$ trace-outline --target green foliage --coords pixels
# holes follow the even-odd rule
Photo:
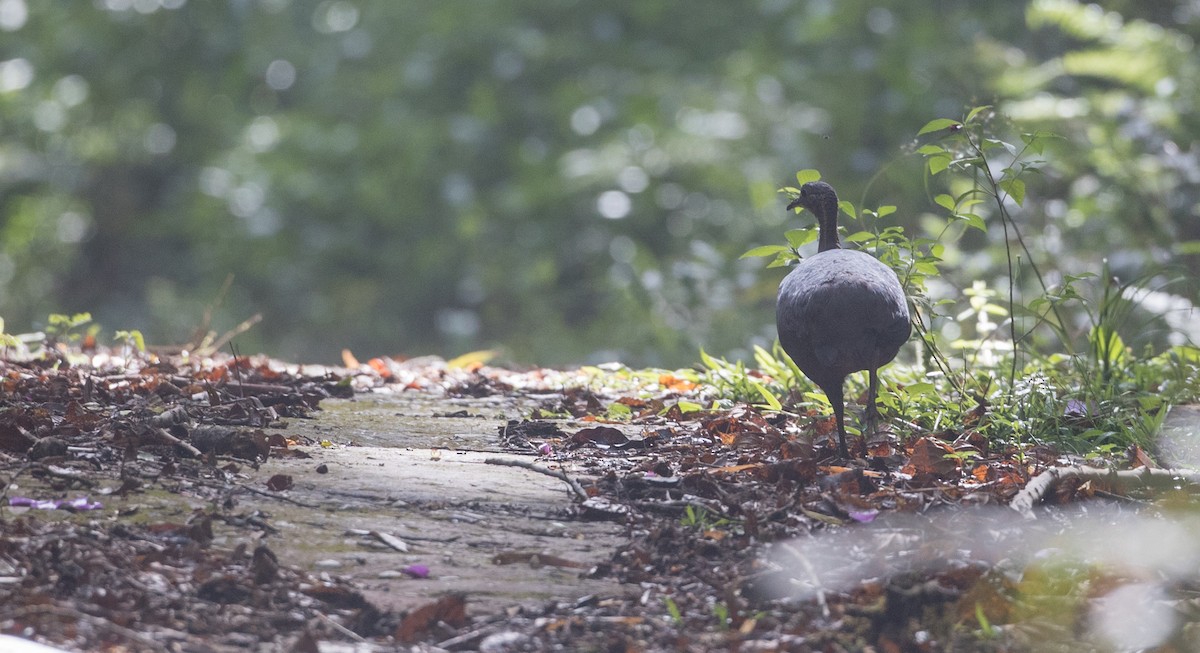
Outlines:
[[[471,12],[437,4],[292,2],[210,3],[58,3],[25,1],[9,16],[0,53],[0,295],[10,328],[26,328],[46,313],[90,310],[101,323],[134,326],[154,342],[182,342],[191,336],[229,271],[238,281],[212,319],[218,333],[261,311],[265,320],[242,339],[244,348],[305,360],[336,360],[343,346],[360,353],[452,353],[502,346],[512,359],[546,365],[621,360],[634,365],[684,366],[700,345],[732,360],[769,346],[770,299],[780,271],[735,258],[789,220],[776,193],[788,170],[816,167],[857,207],[897,207],[882,225],[943,243],[939,281],[959,290],[977,280],[1004,289],[1008,271],[990,204],[970,195],[953,129],[1007,115],[1012,121],[977,143],[998,164],[996,184],[1052,285],[1107,250],[1120,278],[1166,259],[1200,275],[1192,143],[1200,128],[1200,65],[1188,44],[1200,37],[1186,11],[1140,2],[1098,7],[1075,1],[798,3],[652,5],[616,0],[550,8],[503,0]],[[1055,165],[1050,175],[1024,171],[1001,142]],[[1129,347],[1167,346],[1162,331],[1121,334]],[[974,96],[995,105],[920,127],[931,116],[952,116]],[[921,159],[896,152],[928,153],[927,189],[912,181]],[[1031,274],[1016,279],[1028,297],[1043,293]],[[786,266],[790,252],[771,244],[767,262]],[[785,246],[801,249],[814,234],[801,230]],[[1195,303],[1195,288],[1171,290]]]
[[[138,352],[145,352],[146,348],[144,337],[140,331],[136,330],[119,330],[114,333],[114,339],[133,349]]]
[[[673,623],[678,627],[682,627],[684,624],[681,612],[676,602],[669,596],[664,596],[663,601],[668,613],[671,618]]]
[[[92,314],[84,312],[71,315],[59,314],[50,314],[48,318],[45,333],[52,341],[71,342],[79,342],[86,334],[78,332],[81,327],[89,326],[87,335],[94,335],[99,330],[99,326],[92,323]]]
[[[8,348],[20,346],[20,341],[14,336],[6,332],[4,328],[4,322],[3,318],[0,318],[0,348],[8,349]]]
[[[1138,295],[1164,292],[1148,289],[1157,277],[1148,275],[1120,283],[1105,260],[1097,273],[1077,270],[1051,286],[1042,268],[1049,262],[1043,251],[1031,247],[1017,213],[1029,202],[1026,179],[1047,173],[1047,162],[1039,157],[1060,137],[1043,130],[1024,132],[1009,141],[997,134],[1004,124],[989,106],[971,108],[962,120],[940,119],[928,122],[916,135],[928,140],[913,151],[925,161],[926,181],[938,179],[950,192],[930,191],[931,203],[946,213],[945,226],[933,237],[909,239],[903,227],[880,222],[897,211],[894,204],[859,210],[849,200],[839,203],[841,213],[864,226],[841,237],[847,245],[861,247],[895,270],[911,300],[922,355],[920,368],[890,367],[883,374],[897,378],[877,401],[922,431],[961,430],[966,423],[996,442],[1015,444],[1053,443],[1088,455],[1118,451],[1133,445],[1149,447],[1172,402],[1194,400],[1198,397],[1193,345],[1175,346],[1158,355],[1148,343],[1137,357],[1124,334],[1144,334],[1146,327],[1134,325]],[[999,237],[1008,273],[1003,291],[978,278],[954,296],[944,287],[931,291],[934,278],[944,283],[943,256],[972,232]],[[756,346],[756,359],[763,373],[790,386],[800,377],[799,371],[781,364],[777,343],[775,356]],[[772,256],[771,265],[794,264],[802,256],[789,237],[789,245],[757,247],[743,256]],[[745,395],[754,386],[748,370],[720,361],[728,390]],[[794,198],[796,190],[787,186],[778,192]],[[816,171],[804,171],[797,177],[818,178]],[[1164,384],[1174,390],[1164,397]]]
[[[628,405],[618,402],[612,402],[605,410],[604,418],[613,421],[627,421],[633,417],[632,409]]]
[[[721,528],[727,526],[731,523],[728,519],[721,517],[715,517],[710,511],[689,505],[685,507],[684,514],[680,522],[682,526],[699,530],[709,530]]]

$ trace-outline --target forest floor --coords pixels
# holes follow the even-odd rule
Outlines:
[[[0,633],[81,651],[587,651],[897,651],[1200,650],[1200,547],[1195,499],[1200,409],[1176,407],[1158,452],[1181,469],[1166,469],[1140,448],[1103,467],[1046,446],[994,449],[974,430],[918,434],[880,430],[857,464],[837,460],[828,417],[770,412],[742,404],[715,410],[705,388],[670,373],[608,369],[515,371],[471,365],[451,367],[439,359],[379,360],[348,368],[288,365],[264,359],[120,358],[104,352],[63,352],[59,358],[0,363]]]

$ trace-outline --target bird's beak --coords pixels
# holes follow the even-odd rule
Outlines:
[[[789,211],[802,206],[801,199],[802,198],[798,197],[792,201],[787,205],[786,209]]]

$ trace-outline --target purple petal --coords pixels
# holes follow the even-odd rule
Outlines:
[[[851,519],[863,523],[868,523],[873,521],[878,515],[880,511],[873,509],[868,510],[856,511],[850,511],[848,514]]]
[[[72,500],[63,504],[75,510],[94,510],[103,508],[103,504],[99,502],[91,502],[88,497],[84,496]]]
[[[413,564],[402,568],[401,571],[415,578],[428,578],[430,571],[426,565],[419,564]]]

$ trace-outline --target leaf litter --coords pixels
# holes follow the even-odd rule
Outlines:
[[[1136,643],[1142,648],[1187,643],[1195,565],[1165,581],[1149,581],[1171,559],[1117,558],[1089,548],[1067,558],[1055,554],[1080,542],[1064,536],[1089,509],[1104,521],[1131,516],[1142,530],[1161,531],[1161,521],[1147,522],[1139,507],[1153,500],[1133,488],[1108,484],[1104,475],[1068,474],[1031,484],[1042,473],[1086,462],[1048,447],[994,447],[974,429],[903,435],[884,429],[861,445],[864,464],[837,460],[830,418],[725,404],[716,409],[711,390],[679,373],[600,369],[511,371],[475,363],[453,368],[439,359],[378,359],[351,367],[296,366],[260,358],[118,357],[102,351],[34,361],[4,361],[0,410],[0,466],[7,488],[28,475],[59,497],[8,497],[0,549],[0,630],[80,650],[233,650],[264,646],[315,651],[317,641],[373,645],[416,644],[427,650],[863,650],[1067,650],[1079,643]],[[577,518],[624,522],[629,537],[606,564],[591,568],[561,557],[513,552],[495,556],[493,564],[547,565],[571,573],[613,577],[638,590],[634,596],[594,596],[473,616],[469,596],[448,593],[402,615],[378,609],[347,581],[282,565],[265,542],[223,550],[213,547],[212,522],[243,528],[258,542],[271,525],[216,502],[178,522],[141,523],[128,516],[88,518],[99,479],[117,478],[116,493],[138,492],[152,485],[188,491],[214,487],[261,493],[284,493],[293,479],[279,474],[261,488],[238,486],[235,470],[276,457],[308,455],[295,443],[261,429],[314,415],[323,399],[366,393],[423,392],[463,398],[520,397],[529,417],[501,425],[496,437],[507,449],[537,457],[525,467],[575,484]],[[1133,586],[1132,601],[1156,596],[1170,614],[1141,615],[1139,624],[1167,623],[1138,638],[1114,641],[1108,615],[1123,614],[1117,590]],[[1034,523],[1006,507],[1028,484],[1040,486],[1041,518]],[[414,580],[429,576],[428,566],[405,567]],[[388,547],[404,545],[391,534],[374,533]],[[1090,619],[1099,624],[1085,635],[1074,626]],[[51,510],[80,513],[53,520],[42,515]],[[1136,466],[1151,462],[1144,452],[1130,452]],[[1174,490],[1186,500],[1192,488],[1183,481]],[[1200,561],[1193,547],[1174,557]]]

